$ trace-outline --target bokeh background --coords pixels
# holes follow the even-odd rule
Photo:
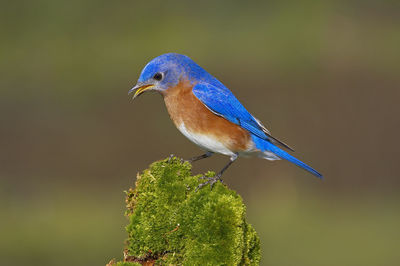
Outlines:
[[[295,147],[297,156],[325,175],[323,182],[287,162],[271,162],[259,159],[240,159],[225,175],[226,183],[241,194],[248,208],[247,217],[261,236],[264,265],[400,265],[400,162],[399,132],[400,126],[400,2],[363,0],[339,1],[161,1],[38,0],[34,1],[1,1],[0,14],[0,265],[103,265],[113,258],[121,258],[127,221],[124,215],[124,191],[134,184],[136,174],[152,162],[166,157],[172,153],[185,158],[200,154],[200,150],[177,131],[171,122],[159,95],[145,94],[132,104],[127,92],[135,83],[143,66],[152,58],[166,52],[176,52],[188,55],[228,86],[249,110],[265,123],[275,136]],[[218,170],[228,161],[226,157],[216,156],[195,164],[194,173],[200,173],[211,169]]]

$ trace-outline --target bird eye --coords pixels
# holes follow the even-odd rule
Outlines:
[[[161,81],[163,77],[163,74],[159,72],[158,72],[153,76],[153,80],[154,79],[158,81]]]

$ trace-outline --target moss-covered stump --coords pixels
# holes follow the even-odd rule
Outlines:
[[[191,165],[187,162],[183,163],[177,158],[169,158],[152,164],[149,169],[138,175],[135,189],[129,189],[126,200],[127,206],[126,214],[129,218],[130,222],[126,229],[129,235],[126,244],[124,255],[124,262],[111,262],[110,265],[239,265],[258,265],[260,258],[260,244],[258,236],[252,226],[246,222],[245,217],[246,208],[238,194],[219,182],[215,184],[212,190],[207,186],[195,192],[195,188],[203,181],[199,179],[200,175],[196,176],[191,176]],[[214,172],[209,172],[206,176],[212,176]]]

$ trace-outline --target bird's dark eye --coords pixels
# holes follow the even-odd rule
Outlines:
[[[157,72],[153,77],[155,80],[160,81],[162,80],[163,76],[163,74],[159,72]]]

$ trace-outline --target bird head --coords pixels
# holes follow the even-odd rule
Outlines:
[[[128,92],[133,94],[133,99],[134,99],[146,91],[157,91],[163,94],[168,88],[175,86],[183,79],[188,80],[193,82],[200,78],[201,75],[208,74],[204,70],[188,57],[184,55],[173,53],[167,53],[159,56],[150,61],[144,68],[141,73],[136,85]]]

